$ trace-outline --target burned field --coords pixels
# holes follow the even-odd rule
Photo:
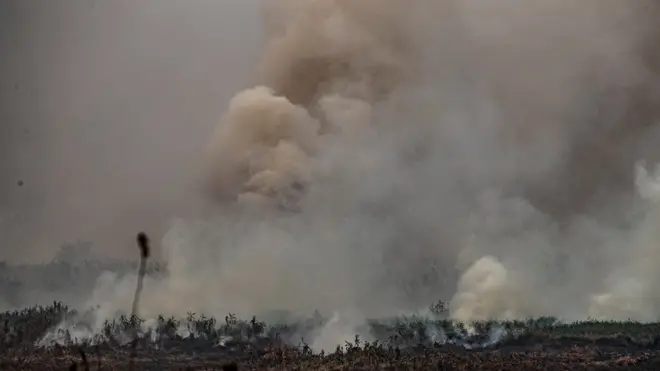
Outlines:
[[[123,369],[150,370],[211,370],[215,369],[264,370],[423,370],[431,369],[456,370],[657,370],[660,366],[660,323],[588,321],[569,323],[551,317],[511,321],[485,321],[466,324],[449,319],[447,305],[440,300],[419,313],[364,321],[351,333],[339,316],[315,312],[306,317],[294,316],[283,312],[243,319],[229,312],[224,318],[209,317],[201,313],[190,313],[182,318],[162,316],[146,319],[128,312],[109,317],[97,307],[81,312],[60,301],[0,312],[0,370]],[[30,267],[2,266],[0,285],[4,293],[19,285],[23,291],[58,277],[57,285],[69,287],[80,296],[80,281],[92,281],[106,269],[135,270],[135,265],[115,262],[111,267],[96,260],[77,265],[59,262]],[[146,271],[150,277],[166,274],[166,266],[150,265]],[[28,298],[14,297],[13,307]],[[62,276],[63,270],[73,272]]]
[[[434,0],[411,3],[403,0],[271,0],[205,4],[160,1],[146,12],[131,2],[87,6],[61,1],[46,13],[38,6],[8,6],[7,50],[5,108],[0,117],[11,126],[0,147],[10,149],[0,188],[0,245],[10,261],[45,261],[49,242],[79,236],[96,241],[68,243],[49,264],[13,266],[0,261],[0,371],[65,369],[226,370],[660,370],[660,275],[654,262],[660,259],[660,165],[660,107],[660,1],[507,1],[504,5],[476,1]],[[151,254],[146,234],[138,235],[139,262],[113,261],[102,253],[121,256],[127,234],[137,228],[151,230],[161,242]],[[459,322],[485,318],[517,318],[509,321]],[[643,321],[602,322],[587,316]],[[587,321],[569,323],[543,314]]]
[[[230,314],[221,320],[192,313],[181,319],[161,317],[150,321],[124,315],[94,328],[93,312],[79,313],[58,302],[45,306],[38,306],[0,314],[3,325],[0,340],[0,370],[42,370],[72,367],[95,369],[122,369],[131,368],[148,370],[179,369],[230,369],[235,365],[242,370],[375,370],[459,369],[504,370],[518,369],[533,370],[657,370],[660,365],[660,323],[614,322],[591,321],[572,323],[562,323],[550,318],[502,322],[478,322],[468,325],[443,319],[442,306],[432,306],[428,316],[410,316],[368,321],[359,332],[366,335],[362,338],[358,335],[328,351],[313,351],[311,345],[334,320],[316,313],[308,318],[288,321],[282,324],[267,324],[256,318],[241,320]]]

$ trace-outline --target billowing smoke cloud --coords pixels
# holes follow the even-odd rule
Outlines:
[[[201,180],[213,215],[195,220],[187,218],[176,221],[161,242],[170,275],[162,280],[147,279],[140,314],[149,317],[160,313],[180,315],[190,311],[222,316],[228,312],[246,316],[284,310],[300,313],[351,313],[351,317],[376,317],[417,309],[439,299],[449,300],[452,317],[463,320],[551,315],[570,319],[588,317],[654,319],[659,314],[654,259],[658,252],[658,209],[653,199],[657,181],[639,169],[637,185],[633,173],[635,160],[654,160],[652,132],[657,98],[657,65],[653,65],[651,3],[612,1],[406,1],[291,0],[270,2],[265,15],[268,37],[254,86],[235,95],[207,146]],[[90,304],[100,304],[109,311],[130,308],[135,277],[103,277]]]

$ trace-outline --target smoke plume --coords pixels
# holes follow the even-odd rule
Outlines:
[[[439,299],[450,301],[451,316],[461,320],[515,318],[546,315],[569,319],[596,317],[653,320],[660,314],[655,258],[659,253],[657,190],[660,180],[634,165],[638,160],[657,161],[658,101],[657,27],[652,16],[659,6],[647,1],[480,1],[326,0],[308,1],[270,1],[263,14],[267,39],[260,59],[255,65],[255,85],[236,93],[205,146],[199,180],[210,216],[177,219],[162,240],[162,253],[169,266],[167,279],[146,279],[141,312],[147,316],[193,312],[222,316],[229,312],[247,316],[281,310],[296,312],[356,313],[365,318],[414,311]],[[136,277],[105,276],[101,279],[90,303],[103,305],[109,312],[129,307]]]

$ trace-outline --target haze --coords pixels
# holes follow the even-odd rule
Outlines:
[[[194,5],[183,1],[23,1],[3,0],[0,4],[0,149],[0,259],[32,262],[49,260],[63,243],[80,239],[93,242],[97,250],[115,257],[134,257],[134,234],[143,229],[155,235],[162,235],[171,217],[180,215],[190,195],[187,185],[200,148],[222,113],[225,103],[238,88],[248,83],[262,34],[259,29],[259,15],[256,1],[195,1]]]
[[[660,114],[658,4],[652,1],[586,0],[420,1],[389,0],[282,0],[263,2],[179,2],[47,3],[7,3],[3,49],[18,50],[3,69],[7,123],[4,189],[8,258],[43,260],[63,241],[79,238],[92,240],[100,251],[115,255],[134,251],[132,239],[138,229],[150,231],[169,270],[166,278],[145,280],[142,315],[184,315],[189,311],[220,316],[230,312],[245,316],[271,311],[340,313],[352,329],[366,318],[419,310],[437,299],[448,300],[452,317],[461,320],[555,316],[567,319],[602,318],[655,320],[660,313],[657,268],[660,175],[652,171],[660,155],[657,123]],[[136,276],[105,272],[85,303],[100,306],[101,319],[129,308]]]

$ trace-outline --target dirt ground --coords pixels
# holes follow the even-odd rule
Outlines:
[[[195,348],[139,351],[135,359],[134,370],[234,370],[234,366],[239,370],[472,370],[660,370],[660,341],[637,343],[626,337],[620,336],[612,338],[587,339],[583,338],[529,338],[512,340],[494,347],[470,350],[461,346],[447,345],[401,349],[381,346],[377,347],[367,345],[361,348],[353,348],[341,354],[320,355],[293,348],[241,349],[199,349]],[[118,350],[92,348],[83,350],[76,348],[55,347],[47,350],[24,352],[18,350],[3,354],[0,364],[1,370],[60,370],[72,368],[84,369],[83,352],[89,370],[129,370],[130,354],[127,348]]]

